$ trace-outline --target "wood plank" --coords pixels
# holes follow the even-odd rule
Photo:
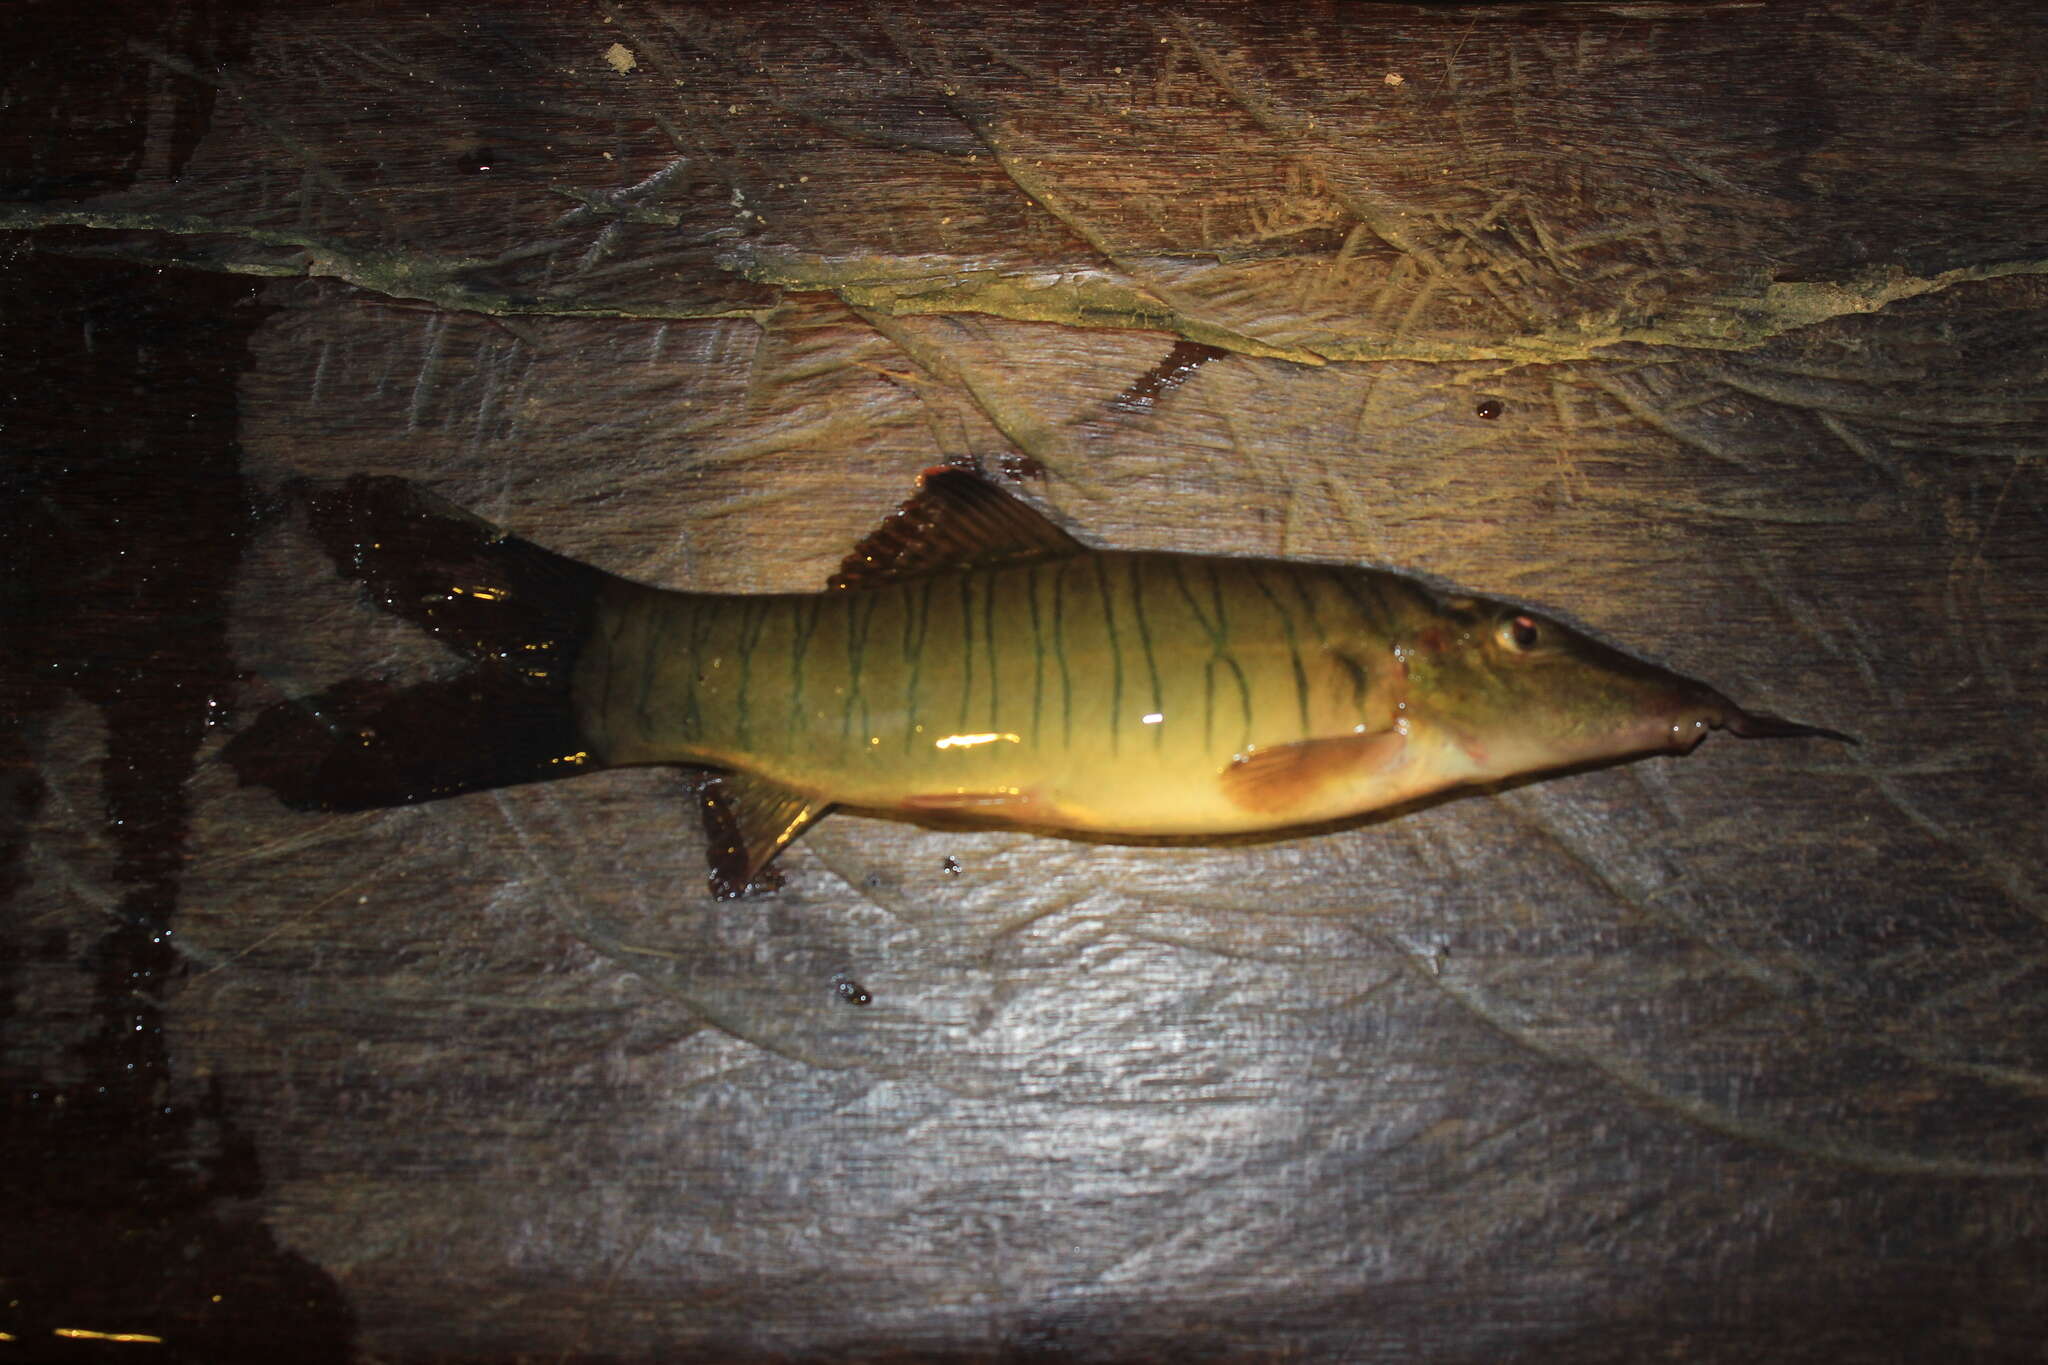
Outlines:
[[[1172,1349],[1233,1359],[2032,1358],[2048,1335],[2048,933],[2043,930],[2044,364],[2042,32],[2003,5],[1866,4],[896,8],[805,16],[689,6],[168,7],[89,23],[44,10],[0,149],[0,372],[10,389],[4,740],[4,1198],[36,1224],[0,1254],[17,1337],[69,1329],[158,1335],[189,1358],[246,1359],[314,1341],[334,1359],[1142,1358]],[[1094,544],[1373,561],[1548,609],[1766,709],[1855,732],[1859,748],[1738,743],[1469,798],[1331,834],[1213,847],[1118,846],[830,817],[788,853],[778,895],[725,904],[704,895],[701,834],[673,775],[627,771],[397,811],[313,817],[236,784],[217,751],[261,706],[363,671],[427,676],[449,659],[339,581],[277,494],[289,478],[398,473],[548,546],[651,582],[727,592],[812,587],[932,463],[980,462]],[[1186,342],[1217,351],[1146,405],[1118,402]]]

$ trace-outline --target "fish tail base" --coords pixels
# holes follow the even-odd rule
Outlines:
[[[341,576],[361,581],[373,601],[445,642],[472,663],[454,677],[407,684],[372,678],[352,678],[318,694],[274,704],[228,746],[224,756],[243,784],[269,787],[286,805],[309,810],[348,811],[400,805],[571,775],[601,767],[580,733],[570,696],[574,666],[594,624],[599,594],[612,576],[499,530],[400,478],[359,476],[334,484],[298,483],[288,490]]]

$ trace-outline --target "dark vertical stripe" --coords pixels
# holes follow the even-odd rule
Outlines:
[[[1144,603],[1146,584],[1143,571],[1145,560],[1133,555],[1128,561],[1130,567],[1129,580],[1132,608],[1151,684],[1151,714],[1162,715],[1161,722],[1147,727],[1153,731],[1156,749],[1163,748],[1165,725],[1163,718],[1164,704],[1160,678]]]
[[[1065,579],[1076,560],[1061,560],[1055,574],[1053,614],[1054,622],[1054,650],[1058,660],[1062,685],[1063,745],[1070,750],[1072,746],[1072,686],[1070,666],[1065,643]]]
[[[607,759],[616,738],[616,727],[613,720],[614,688],[622,672],[616,666],[620,637],[624,630],[624,610],[613,602],[600,607],[600,631],[604,647],[592,651],[592,659],[599,672],[594,690],[600,699],[595,709],[596,734],[591,737],[599,759]]]
[[[685,676],[690,681],[684,720],[687,735],[692,743],[702,739],[705,731],[703,689],[708,656],[711,652],[714,631],[720,617],[714,599],[693,596],[682,610],[688,612],[686,633],[689,643],[683,662]]]
[[[1309,688],[1295,625],[1286,603],[1273,591],[1268,582],[1269,565],[1252,562],[1247,566],[1255,585],[1270,604],[1280,623],[1288,647],[1297,696],[1300,734],[1304,739],[1310,736]]]
[[[907,663],[904,699],[904,751],[910,753],[918,737],[921,709],[921,681],[934,592],[939,584],[937,578],[928,576],[912,590],[908,587],[902,588],[905,620],[903,653]]]
[[[1214,747],[1215,659],[1213,657],[1205,664],[1204,673],[1203,742],[1205,751]]]
[[[999,721],[1001,672],[995,653],[996,629],[995,594],[997,574],[992,571],[983,571],[984,590],[982,631],[989,681],[990,701],[989,730],[1001,729]]]
[[[1230,648],[1228,614],[1216,560],[1202,558],[1173,559],[1178,586],[1189,608],[1209,636],[1212,656],[1205,666],[1204,703],[1204,745],[1213,745],[1215,736],[1215,679],[1219,667],[1228,671],[1237,688],[1241,718],[1240,745],[1249,742],[1252,729],[1252,700],[1249,685],[1243,669]],[[1210,602],[1206,611],[1188,578],[1184,565],[1199,565],[1207,580]]]
[[[1314,658],[1320,663],[1335,662],[1345,673],[1352,686],[1352,708],[1362,714],[1368,689],[1365,671],[1352,653],[1333,640],[1323,618],[1320,595],[1315,586],[1329,575],[1327,569],[1282,564],[1278,570],[1295,589],[1315,644]]]
[[[1275,566],[1276,570],[1294,589],[1301,603],[1304,616],[1318,646],[1328,646],[1330,642],[1329,634],[1322,622],[1316,595],[1311,586],[1310,574],[1317,571],[1283,564]]]
[[[1330,579],[1351,604],[1357,616],[1364,635],[1379,644],[1394,644],[1391,614],[1365,572],[1338,568],[1330,571]]]
[[[663,698],[657,698],[655,689],[673,652],[666,641],[678,615],[682,613],[685,638],[694,634],[700,606],[692,598],[679,601],[656,597],[643,597],[638,608],[640,658],[638,662],[638,691],[634,706],[644,734],[651,738],[670,724]],[[681,720],[686,738],[693,740],[702,723],[694,689],[687,695]]]
[[[1241,721],[1239,748],[1250,741],[1252,730],[1252,701],[1248,684],[1242,669],[1234,656],[1226,653],[1213,658],[1208,662],[1207,669],[1212,680],[1216,669],[1220,666],[1228,670],[1235,681],[1240,699]],[[1210,693],[1213,699],[1213,680]]]
[[[1291,574],[1309,611],[1324,653],[1343,669],[1352,689],[1352,706],[1362,715],[1369,699],[1371,682],[1370,670],[1353,641],[1341,637],[1334,639],[1316,611],[1315,604],[1317,595],[1311,585],[1310,574],[1314,572],[1316,581],[1335,583],[1341,592],[1348,570],[1327,567],[1316,570],[1298,569]]]
[[[696,693],[696,671],[702,665],[694,649],[696,630],[694,623],[695,604],[664,607],[664,611],[690,612],[691,616],[685,623],[686,651],[681,661],[682,684],[680,700],[669,698],[669,708],[676,712],[674,722],[685,740],[693,740],[700,717]],[[637,643],[642,647],[640,681],[643,689],[652,688],[651,670],[654,666],[654,655],[646,640],[652,623],[643,622]],[[668,709],[664,709],[664,723],[668,723]],[[643,737],[652,738],[651,734],[643,730]]]
[[[1112,664],[1112,686],[1109,729],[1110,751],[1113,756],[1119,752],[1122,712],[1123,676],[1124,670],[1113,599],[1103,555],[1092,556]]]
[[[974,621],[971,578],[963,574],[958,580],[961,616],[960,627],[960,656],[962,660],[962,676],[959,712],[956,729],[962,732],[969,730],[969,718],[974,672]]]
[[[1204,669],[1203,741],[1205,749],[1214,747],[1215,660],[1223,651],[1223,641],[1220,633],[1197,599],[1187,575],[1188,557],[1172,556],[1165,561],[1171,568],[1175,583],[1189,611],[1209,639],[1212,657]]]
[[[639,670],[639,684],[635,698],[634,709],[643,734],[651,733],[657,723],[654,714],[653,690],[661,661],[666,651],[664,647],[670,612],[663,609],[667,604],[665,599],[644,599],[638,604],[643,625],[641,633],[642,652]]]
[[[806,661],[810,643],[829,595],[822,593],[812,596],[808,602],[792,603],[791,670],[791,684],[788,729],[792,736],[802,733],[805,726]]]
[[[855,738],[852,724],[856,707],[860,710],[862,724],[857,738],[858,747],[867,748],[870,713],[865,694],[865,653],[869,626],[884,589],[850,592],[847,619],[847,656],[848,660],[847,691],[842,710],[842,753]]]
[[[1229,646],[1229,623],[1222,588],[1215,561],[1206,558],[1202,562],[1208,578],[1213,602],[1215,624],[1214,628],[1218,651],[1227,651]]]
[[[752,674],[754,654],[772,610],[774,598],[750,597],[742,600],[739,631],[735,642],[739,660],[739,678],[737,688],[737,743],[743,748],[751,746],[751,710],[753,697]]]
[[[1026,589],[1033,644],[1033,695],[1031,725],[1031,741],[1034,746],[1042,742],[1042,711],[1045,677],[1045,644],[1042,627],[1038,582],[1039,564],[1033,563],[1027,567]]]
[[[1211,641],[1212,651],[1220,652],[1223,647],[1222,635],[1197,600],[1186,574],[1187,557],[1174,556],[1167,560],[1172,569],[1176,584],[1190,611]]]
[[[1328,655],[1344,670],[1352,689],[1351,705],[1363,716],[1370,696],[1371,675],[1367,665],[1348,650],[1333,646],[1328,649]]]

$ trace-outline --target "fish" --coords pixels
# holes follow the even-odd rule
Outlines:
[[[333,812],[394,806],[620,767],[668,764],[696,773],[714,896],[729,898],[774,888],[776,856],[832,809],[1098,838],[1220,839],[1323,826],[1528,776],[1693,749],[1708,733],[1855,742],[1845,733],[1745,710],[1709,686],[1653,665],[1517,603],[1450,591],[1390,570],[1324,562],[1095,548],[973,471],[934,468],[817,592],[727,595],[673,590],[631,581],[507,533],[401,478],[364,476],[291,490],[340,575],[362,581],[376,604],[430,632],[468,662],[462,672],[406,686],[367,676],[271,706],[225,750],[243,785],[267,786],[289,807]]]

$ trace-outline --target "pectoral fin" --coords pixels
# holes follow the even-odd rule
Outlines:
[[[778,853],[830,807],[828,803],[752,774],[736,772],[714,776],[701,789],[701,807],[709,842],[710,882],[713,893],[720,899],[736,899],[753,892],[771,891],[781,884],[779,875],[766,869]]]
[[[1360,773],[1385,769],[1400,759],[1407,739],[1396,731],[1388,730],[1257,748],[1236,756],[1220,775],[1226,795],[1241,808],[1264,816],[1285,816],[1297,810],[1308,816],[1317,795],[1331,783]]]

